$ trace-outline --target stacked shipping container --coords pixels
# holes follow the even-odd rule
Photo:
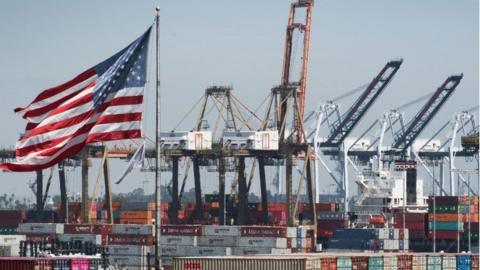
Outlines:
[[[339,250],[362,251],[366,250],[377,251],[381,250],[388,251],[409,250],[409,238],[408,229],[402,230],[403,229],[383,228],[376,228],[374,229],[336,229],[333,233],[333,238],[329,239],[327,246],[327,250]]]

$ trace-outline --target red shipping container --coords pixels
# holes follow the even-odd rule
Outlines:
[[[423,213],[405,213],[405,221],[408,222],[424,222],[425,218],[425,214]],[[394,216],[395,223],[402,223],[403,221],[403,213],[396,213]]]
[[[480,255],[479,254],[475,254],[471,256],[472,266],[472,270],[479,270],[479,259]]]
[[[368,270],[368,257],[359,256],[357,257],[352,257],[352,270]]]
[[[64,227],[64,232],[68,234],[101,234],[103,235],[112,233],[112,226],[110,225],[104,225],[84,224],[65,224]]]
[[[317,228],[327,229],[332,230],[334,229],[345,228],[347,222],[343,220],[318,220],[317,223]]]
[[[241,236],[265,237],[285,237],[286,235],[286,228],[284,227],[277,227],[255,226],[248,226],[246,227],[242,227],[241,230]]]
[[[453,239],[453,240],[457,239],[458,232],[457,231],[453,231],[437,230],[436,233],[436,239]],[[429,230],[431,231],[428,231],[428,237],[429,239],[433,239],[433,231]]]
[[[324,229],[318,228],[317,231],[317,237],[328,238],[333,237],[333,231],[328,229]]]
[[[435,196],[435,198],[432,196],[431,195],[428,199],[428,203],[432,205],[433,203],[433,199],[435,199],[435,204],[438,205],[457,205],[462,201],[461,197],[455,196]]]
[[[108,244],[115,245],[153,245],[154,241],[154,237],[150,235],[134,235],[118,234],[115,234],[108,236]]]
[[[0,213],[0,226],[17,226],[25,219],[25,215],[23,211],[11,210],[1,210]]]
[[[161,234],[164,235],[171,235],[196,236],[200,236],[202,233],[202,227],[197,225],[162,225],[161,228]]]
[[[28,257],[24,258],[16,257],[2,257],[0,260],[0,269],[5,270],[53,270],[53,261],[49,259],[41,258],[34,258]]]
[[[335,212],[335,203],[317,203],[316,206],[316,211],[319,212]]]
[[[412,255],[400,255],[398,256],[397,257],[397,264],[398,270],[411,270],[412,268],[412,262],[413,258]]]
[[[57,235],[55,234],[26,234],[26,240],[28,241],[45,242],[50,242],[48,241],[53,240],[57,239]]]
[[[337,259],[335,258],[322,258],[320,259],[321,265],[320,269],[321,268],[323,270],[336,270],[337,268]]]
[[[415,230],[424,230],[425,226],[425,224],[423,223],[405,223],[405,228]],[[403,228],[403,223],[395,223],[394,226],[394,228],[399,228],[399,229]]]

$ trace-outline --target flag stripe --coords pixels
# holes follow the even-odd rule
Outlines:
[[[44,100],[46,100],[57,95],[61,96],[64,91],[64,95],[68,95],[70,90],[75,93],[78,89],[75,87],[80,87],[79,89],[86,87],[77,85],[82,85],[85,81],[89,82],[94,81],[97,76],[94,69],[89,69],[71,80],[65,83],[46,90],[45,90],[36,97],[32,103],[26,107],[22,108],[16,108],[14,112],[20,112],[27,109],[30,110],[32,105],[35,110],[35,104]]]

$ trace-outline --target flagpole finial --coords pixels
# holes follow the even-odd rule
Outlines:
[[[160,11],[160,7],[158,4],[155,8],[155,9],[158,13]]]

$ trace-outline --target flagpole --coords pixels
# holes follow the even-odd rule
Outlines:
[[[156,15],[155,19],[156,27],[156,69],[156,88],[155,86],[156,94],[156,126],[155,133],[156,131],[155,142],[156,155],[155,162],[155,199],[156,203],[155,220],[155,270],[161,270],[161,262],[159,258],[160,253],[159,251],[160,233],[161,219],[160,215],[161,207],[160,175],[159,166],[160,168],[160,146],[159,142],[160,130],[160,111],[159,107],[160,99],[160,78],[159,71],[160,73],[159,64],[159,17],[160,7],[156,5]]]

